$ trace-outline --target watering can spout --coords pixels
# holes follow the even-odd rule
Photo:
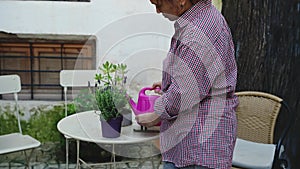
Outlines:
[[[137,105],[131,97],[129,100],[129,105],[130,105],[132,109],[135,114],[138,114]]]

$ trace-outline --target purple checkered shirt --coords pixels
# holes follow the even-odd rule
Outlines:
[[[237,98],[234,94],[235,90],[237,75],[237,69],[234,54],[234,48],[230,31],[224,18],[215,7],[213,7],[210,0],[203,2],[201,1],[195,5],[181,16],[175,23],[175,33],[172,38],[169,52],[163,64],[162,87],[163,95],[155,102],[155,112],[159,114],[162,120],[160,137],[161,149],[163,161],[173,162],[177,167],[182,167],[192,165],[199,165],[217,169],[227,169],[231,168],[232,155],[236,137],[236,122],[235,109],[238,104]]]

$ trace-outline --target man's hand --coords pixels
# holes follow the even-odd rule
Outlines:
[[[138,115],[137,115],[135,119],[136,119],[137,123],[141,125],[146,127],[150,127],[154,126],[160,122],[160,116],[154,112],[149,112],[151,113],[146,113]]]
[[[161,87],[162,83],[160,82],[155,82],[155,84],[154,82],[152,86],[154,89],[155,87],[154,92],[160,94],[161,95],[163,93],[161,89]]]

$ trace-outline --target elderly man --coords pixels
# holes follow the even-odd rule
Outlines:
[[[151,3],[156,6],[156,11],[171,21],[174,21],[175,33],[172,38],[169,52],[163,63],[162,81],[153,84],[153,88],[159,86],[161,97],[156,100],[154,112],[149,113],[136,116],[136,119],[139,124],[149,127],[154,125],[161,121],[160,147],[162,155],[164,169],[173,169],[180,168],[184,169],[193,168],[208,169],[206,168],[225,169],[230,169],[236,136],[236,128],[237,124],[236,119],[235,112],[238,102],[235,91],[237,76],[237,69],[234,54],[234,48],[231,33],[225,20],[221,14],[212,4],[211,0],[150,0]]]

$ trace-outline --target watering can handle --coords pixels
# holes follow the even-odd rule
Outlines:
[[[160,89],[160,87],[144,87],[146,88],[142,88],[140,92],[144,94],[145,94],[146,89],[147,90],[151,90]]]

